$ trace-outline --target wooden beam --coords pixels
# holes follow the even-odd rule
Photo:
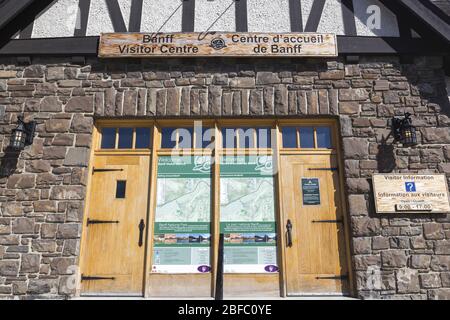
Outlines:
[[[248,17],[247,4],[247,0],[237,0],[239,1],[235,1],[235,10],[236,30],[238,32],[248,32]]]
[[[350,36],[356,36],[357,34],[356,24],[355,19],[355,14],[354,9],[353,0],[342,0],[342,9],[344,28],[345,35]]]
[[[127,32],[127,28],[119,5],[118,0],[107,0],[109,1],[105,1],[108,9],[109,13],[113,26],[115,32]]]
[[[35,1],[32,0],[9,0],[5,2],[1,8],[0,21],[0,29],[1,29],[11,21],[31,4]]]
[[[181,0],[183,1],[182,14],[182,32],[194,32],[195,22],[195,0]]]
[[[369,54],[429,54],[444,55],[450,53],[450,45],[443,42],[439,43],[425,39],[403,39],[396,37],[358,37],[338,36],[338,42],[339,54],[345,55],[350,54],[358,55]],[[61,55],[70,56],[97,56],[99,37],[70,37],[68,38],[57,38],[17,40],[10,40],[7,44],[0,48],[0,56],[10,55],[11,56]]]
[[[305,27],[305,32],[317,32],[319,26],[323,11],[325,6],[326,0],[315,0],[313,3],[309,17]]]
[[[87,32],[87,28],[89,15],[90,10],[91,0],[79,0],[79,21],[80,23],[79,28],[75,27],[74,35],[75,37],[86,36]]]
[[[129,32],[140,32],[141,30],[141,26],[143,7],[143,0],[132,0],[130,17],[129,28]]]
[[[291,32],[303,32],[303,24],[302,13],[301,0],[289,0],[290,20],[291,28]]]

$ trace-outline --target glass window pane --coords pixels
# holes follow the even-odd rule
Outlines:
[[[116,132],[116,128],[103,128],[102,131],[102,135],[101,148],[104,149],[113,149],[115,148]]]
[[[192,148],[193,138],[193,128],[180,128],[176,130],[178,130],[179,140],[178,148],[184,149],[188,149]]]
[[[256,147],[255,138],[255,129],[253,128],[240,128],[238,129],[239,135],[239,148],[254,148]]]
[[[297,128],[295,127],[283,127],[282,130],[283,148],[297,148]]]
[[[257,131],[257,147],[260,148],[271,148],[271,128],[258,128]]]
[[[132,149],[133,135],[133,129],[131,128],[119,128],[119,139],[118,148],[121,149]]]
[[[162,128],[162,138],[161,147],[166,149],[170,149],[175,148],[176,144],[176,129],[174,128]]]
[[[317,129],[316,127],[317,140],[318,148],[325,148],[329,149],[332,148],[331,137],[331,131],[329,127],[318,127]]]
[[[222,130],[223,148],[226,148],[233,149],[237,147],[237,145],[236,129],[234,128],[224,128]]]
[[[314,131],[313,127],[302,127],[298,130],[300,130],[300,148],[313,148],[315,147],[314,142]]]
[[[196,132],[196,148],[208,148],[210,145],[212,148],[212,144],[214,143],[214,128],[206,128],[202,127],[202,132]]]
[[[151,144],[151,133],[150,128],[136,128],[136,144],[135,148],[138,149],[145,149],[150,148]]]
[[[117,181],[116,194],[116,198],[119,199],[124,199],[126,194],[126,181]]]

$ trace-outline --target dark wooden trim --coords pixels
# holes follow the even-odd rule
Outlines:
[[[141,30],[142,15],[143,9],[143,0],[132,0],[131,10],[130,14],[129,31],[130,32],[140,32]]]
[[[1,8],[0,21],[0,29],[4,27],[6,25],[24,10],[31,4],[35,1],[33,0],[8,0],[3,4]]]
[[[397,2],[402,5],[406,8],[415,16],[417,20],[422,20],[426,24],[431,27],[434,31],[438,33],[450,43],[450,24],[446,21],[443,20],[435,13],[428,7],[424,5],[424,1],[412,0],[397,0]],[[401,13],[403,11],[396,11]]]
[[[35,19],[33,19],[26,27],[21,30],[20,29],[19,35],[19,39],[30,39],[32,36],[33,31],[34,27],[34,23]],[[36,19],[36,16],[35,17]]]
[[[87,28],[89,16],[91,1],[92,0],[79,0],[79,10],[80,28],[75,28],[74,35],[75,37],[86,36],[87,32]]]
[[[315,0],[313,3],[309,17],[305,27],[305,32],[317,32],[325,5],[326,1],[327,0]]]
[[[248,17],[247,4],[247,0],[238,0],[236,1],[235,2],[235,10],[236,30],[238,32],[248,32]]]
[[[289,10],[290,18],[291,32],[303,32],[303,22],[302,13],[301,0],[289,0]]]
[[[182,32],[194,32],[195,22],[195,0],[181,0],[183,1],[182,14]]]
[[[338,36],[338,46],[340,55],[355,54],[432,54],[447,54],[450,50],[450,46],[442,42],[438,43],[424,39],[403,39],[395,37],[358,37]],[[99,37],[70,37],[68,38],[30,39],[24,40],[10,40],[7,44],[0,48],[0,56],[8,55],[13,56],[65,55],[66,56],[97,56]]]
[[[119,5],[118,0],[107,0],[109,1],[105,1],[108,9],[109,13],[113,26],[115,32],[127,32],[127,28],[124,19]]]
[[[357,34],[354,9],[353,0],[342,0],[342,9],[344,28],[345,35],[350,36],[356,36]]]

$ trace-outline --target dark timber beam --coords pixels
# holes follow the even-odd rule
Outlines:
[[[302,15],[301,0],[289,0],[289,9],[291,29],[292,32],[303,32],[303,22]]]
[[[3,3],[2,4],[0,8],[0,29],[1,29],[11,21],[31,4],[35,1],[31,0],[8,0]]]
[[[339,53],[343,55],[376,54],[446,54],[450,51],[449,45],[442,42],[438,43],[424,39],[403,39],[395,37],[358,37],[338,36],[338,43]],[[0,48],[0,56],[34,56],[38,55],[93,56],[97,56],[99,37],[75,37],[71,38],[53,38],[43,39],[11,40],[5,45]]]
[[[140,32],[141,30],[141,26],[143,7],[143,0],[132,0],[130,17],[129,28],[128,32]]]
[[[115,32],[127,32],[127,28],[124,19],[119,5],[118,0],[107,0],[106,3],[109,13],[113,26]]]
[[[247,4],[247,0],[238,0],[236,1],[235,2],[235,10],[236,30],[238,32],[248,32],[248,19]]]
[[[325,6],[326,0],[315,0],[313,3],[309,17],[305,27],[305,32],[317,32],[319,26],[323,11]]]
[[[79,19],[80,25],[75,28],[74,36],[86,36],[87,32],[87,27],[89,15],[90,10],[91,0],[79,0]]]
[[[357,34],[354,9],[353,0],[342,0],[342,10],[344,27],[345,35],[350,36],[356,36]]]
[[[182,32],[194,32],[195,22],[195,0],[181,0],[183,1],[182,14]]]

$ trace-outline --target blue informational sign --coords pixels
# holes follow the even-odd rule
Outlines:
[[[406,192],[416,192],[417,190],[416,191],[416,186],[415,182],[405,182],[405,186]]]

